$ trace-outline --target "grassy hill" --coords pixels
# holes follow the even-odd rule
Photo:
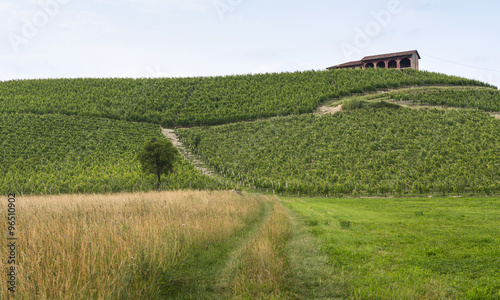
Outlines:
[[[153,123],[171,127],[177,126],[212,125],[285,115],[311,113],[325,100],[380,89],[424,85],[489,86],[481,82],[429,72],[389,70],[337,70],[333,71],[312,71],[288,73],[197,78],[151,79],[58,79],[9,81],[0,83],[0,112],[13,113],[56,114],[109,118],[111,119]]]

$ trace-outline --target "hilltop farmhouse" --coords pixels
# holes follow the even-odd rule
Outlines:
[[[399,69],[419,69],[419,60],[421,58],[417,50],[413,50],[411,51],[393,53],[370,56],[367,56],[362,59],[358,61],[354,61],[341,64],[326,68],[328,69],[339,69],[348,68],[357,69],[376,68]]]

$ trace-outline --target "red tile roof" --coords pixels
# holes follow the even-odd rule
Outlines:
[[[395,57],[406,56],[416,54],[419,59],[421,58],[417,50],[414,50],[410,51],[401,52],[385,54],[380,55],[368,56],[364,57],[361,61],[365,62],[366,61],[377,60],[391,58]]]
[[[328,69],[342,68],[349,67],[362,66],[363,62],[361,61],[351,61],[353,62],[349,62],[337,65],[327,68]]]

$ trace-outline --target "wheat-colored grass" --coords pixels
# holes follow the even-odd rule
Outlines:
[[[228,192],[175,191],[171,192],[127,193],[108,195],[74,195],[17,197],[17,236],[18,240],[17,285],[16,299],[146,299],[158,297],[160,287],[170,267],[180,264],[192,248],[204,247],[228,238],[260,213],[260,203],[255,198]],[[0,231],[6,233],[7,198],[0,202]],[[0,281],[6,286],[6,258],[0,261],[1,274]],[[6,257],[6,236],[0,241],[2,257]],[[6,288],[2,287],[0,291],[0,299],[8,299]]]
[[[291,229],[289,217],[283,206],[277,200],[272,203],[272,212],[259,231],[257,231],[244,247],[239,255],[237,265],[234,272],[231,287],[233,297],[245,299],[266,299],[289,298],[286,278],[288,270],[288,260],[284,252],[285,248]]]

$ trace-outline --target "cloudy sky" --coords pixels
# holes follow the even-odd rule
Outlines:
[[[421,69],[476,79],[500,86],[500,1],[492,0],[465,1],[461,0],[319,0],[297,1],[269,0],[10,0],[0,0],[0,80],[73,77],[186,77],[275,72],[318,69],[371,55],[417,49],[422,56]]]

